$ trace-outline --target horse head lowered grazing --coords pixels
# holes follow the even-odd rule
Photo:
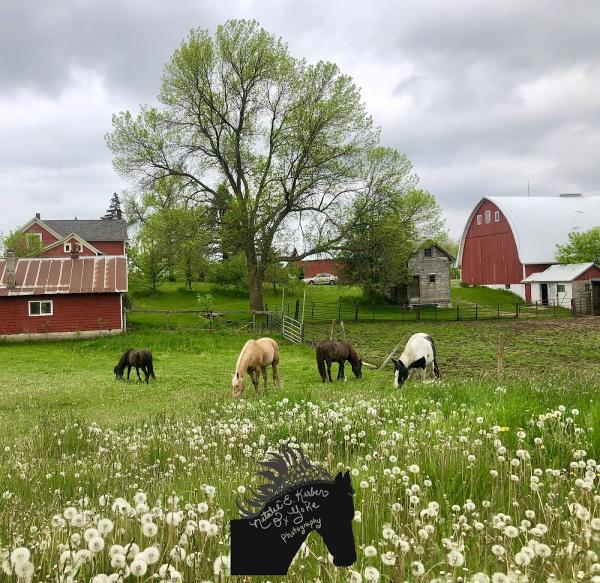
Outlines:
[[[355,544],[352,527],[354,515],[353,490],[349,472],[340,473],[334,478],[324,469],[307,461],[301,450],[287,447],[282,453],[270,453],[271,459],[260,462],[265,469],[259,473],[268,481],[236,502],[243,518],[231,520],[231,575],[285,575],[294,557],[312,530],[316,530],[323,539],[336,566],[351,566],[356,559]]]
[[[410,371],[415,369],[420,371],[423,382],[426,377],[426,368],[430,367],[436,379],[440,379],[440,372],[437,364],[436,355],[436,348],[433,340],[429,335],[422,333],[416,333],[410,337],[402,354],[398,360],[392,359],[394,366],[394,388],[400,388],[408,378]]]
[[[145,382],[148,383],[150,377],[156,380],[156,377],[154,373],[152,353],[148,351],[144,350],[129,349],[124,352],[119,361],[113,370],[117,380],[121,379],[123,376],[125,368],[127,368],[127,381],[130,377],[131,368],[134,367],[140,382],[141,380],[139,369],[141,368],[145,376]]]
[[[273,381],[276,387],[281,387],[281,382],[279,372],[279,366],[280,354],[278,345],[273,339],[265,337],[257,340],[248,340],[244,346],[237,360],[236,369],[232,379],[232,391],[234,397],[238,397],[245,391],[244,378],[248,372],[257,393],[259,392],[259,385],[261,373],[264,379],[265,393],[267,390],[267,367],[272,365],[273,377]]]

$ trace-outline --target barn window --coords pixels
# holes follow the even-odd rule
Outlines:
[[[565,291],[565,284],[557,284],[557,293],[564,293]]]
[[[429,274],[429,283],[436,283],[436,274]]]
[[[480,225],[482,224],[482,217],[481,215],[477,215],[477,224]]]
[[[486,210],[485,213],[485,223],[487,224],[491,222],[491,212],[490,210]]]
[[[424,249],[424,257],[432,257],[433,253],[432,252],[432,248],[430,247]]]
[[[42,316],[53,315],[53,300],[47,300],[45,301],[29,301],[29,316]]]
[[[495,222],[499,222],[500,220],[500,213],[499,211],[495,211],[494,218]]]

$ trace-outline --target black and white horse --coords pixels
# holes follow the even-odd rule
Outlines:
[[[419,370],[423,381],[426,379],[426,368],[430,367],[436,379],[440,379],[440,374],[436,359],[436,349],[433,339],[428,335],[424,333],[416,333],[410,337],[401,356],[398,360],[392,359],[394,366],[394,387],[397,388],[401,387],[408,377],[411,369]]]

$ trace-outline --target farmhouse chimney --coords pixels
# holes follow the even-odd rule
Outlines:
[[[41,219],[41,215],[38,211],[35,215],[36,219],[40,220]]]
[[[6,267],[5,284],[7,288],[16,288],[16,268],[18,260],[13,250],[7,250],[5,255]]]
[[[117,220],[122,220],[122,213],[121,209],[117,209],[116,212],[116,216]]]

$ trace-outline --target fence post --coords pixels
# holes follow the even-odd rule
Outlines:
[[[300,303],[299,299],[296,299],[295,308],[295,312],[294,319],[298,320],[299,314],[299,309]]]
[[[342,305],[340,301],[338,308],[338,320],[341,320],[341,311]]]
[[[355,321],[358,322],[359,317],[359,303],[357,300],[355,308]]]
[[[503,378],[504,362],[504,334],[500,334],[499,339],[498,349],[497,364],[497,377],[499,381]]]
[[[556,317],[556,301],[553,306],[553,316]]]
[[[536,313],[536,318],[540,319],[539,318],[538,303],[537,299],[535,303]]]
[[[519,304],[515,304],[515,308],[516,308],[515,312],[517,320],[519,317]]]
[[[314,315],[315,303],[313,300],[312,304],[311,319],[315,320],[314,319]]]
[[[456,320],[459,321],[460,319],[460,313],[459,308],[460,308],[459,304],[457,304],[456,315]]]
[[[479,319],[478,318],[478,306],[479,305],[475,304],[475,320]]]
[[[419,321],[420,319],[420,306],[418,303],[416,306],[416,320]]]
[[[500,319],[500,307],[498,303],[497,308],[497,318]]]
[[[169,328],[170,320],[170,311],[167,311],[167,321],[166,326],[168,332],[170,328],[170,326]]]

